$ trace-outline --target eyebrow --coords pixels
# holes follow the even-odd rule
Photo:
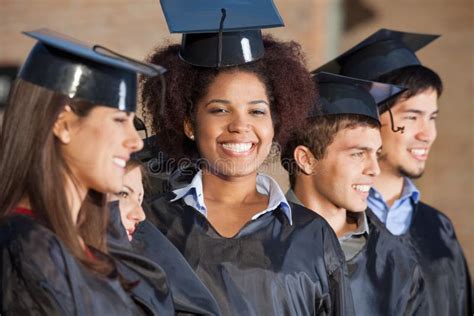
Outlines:
[[[230,104],[230,101],[222,99],[212,99],[208,101],[205,105],[206,106],[213,103],[217,103]]]
[[[413,109],[408,109],[401,112],[404,113],[411,113],[420,114],[424,114],[425,112],[425,111]]]
[[[263,103],[269,106],[269,103],[267,101],[263,100],[255,100],[248,103],[249,104],[253,104],[251,105]]]
[[[370,151],[368,152],[372,151],[372,148],[363,146],[352,146],[347,149],[348,150],[353,150],[355,149],[365,151]]]
[[[426,113],[426,111],[419,110],[413,109],[408,109],[401,112],[404,113],[412,113],[419,114],[421,115]],[[437,114],[439,113],[439,109],[437,110],[432,112],[430,115]]]
[[[231,102],[227,100],[221,99],[211,99],[204,105],[206,106],[213,103],[220,103],[228,105],[232,103]],[[254,100],[247,103],[253,105],[263,103],[269,106],[269,104],[267,101],[263,100]]]
[[[128,189],[131,193],[132,193],[136,192],[130,187],[126,185],[123,186]]]

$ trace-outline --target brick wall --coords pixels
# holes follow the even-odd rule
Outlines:
[[[440,102],[439,135],[432,151],[425,176],[418,182],[424,200],[445,212],[453,221],[459,238],[463,244],[472,271],[474,267],[474,224],[472,210],[474,206],[474,152],[473,102],[474,97],[473,74],[474,2],[470,0],[345,0],[276,0],[277,5],[287,27],[270,31],[278,38],[287,40],[292,39],[301,43],[308,56],[308,68],[313,69],[354,44],[380,27],[414,31],[440,33],[443,37],[420,52],[419,56],[424,63],[439,72],[445,83],[445,92]],[[34,42],[19,32],[45,26],[88,41],[98,43],[141,60],[156,44],[179,41],[179,35],[169,36],[158,0],[72,0],[68,1],[50,0],[2,0],[0,12],[0,64],[21,64]],[[350,8],[348,14],[355,15],[354,5],[363,7],[372,19],[351,21],[353,27],[346,33],[342,33],[342,8]],[[263,167],[276,177],[283,187],[289,186],[285,173],[276,162]]]

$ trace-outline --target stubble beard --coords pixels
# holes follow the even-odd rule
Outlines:
[[[401,165],[399,165],[394,168],[394,170],[398,175],[412,179],[417,179],[421,178],[424,172],[425,168],[425,166],[421,167],[419,170],[413,171],[408,170],[408,169]],[[378,161],[388,163],[388,158],[386,153],[383,153],[383,154],[379,156]]]
[[[405,177],[407,177],[411,179],[417,179],[421,178],[424,172],[424,167],[417,171],[410,171],[405,168],[402,166],[398,166],[398,170],[399,174]]]

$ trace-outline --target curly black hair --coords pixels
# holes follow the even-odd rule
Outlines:
[[[165,74],[166,84],[166,106],[161,110],[161,90],[162,86],[159,78],[141,78],[141,100],[144,106],[144,118],[152,126],[153,132],[157,134],[158,146],[170,156],[176,159],[184,158],[197,159],[199,155],[196,144],[185,136],[183,126],[185,119],[189,119],[194,123],[195,106],[198,102],[207,92],[208,88],[220,72],[244,71],[253,73],[265,84],[270,103],[275,132],[275,139],[281,147],[285,146],[289,136],[294,129],[301,126],[316,97],[316,89],[305,64],[304,57],[300,45],[295,42],[280,42],[267,35],[264,39],[265,54],[263,58],[247,64],[222,68],[206,68],[193,66],[181,60],[178,54],[181,45],[169,45],[163,48],[158,47],[149,55],[148,62],[164,66],[169,71]]]

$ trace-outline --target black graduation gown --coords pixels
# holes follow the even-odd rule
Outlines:
[[[369,234],[366,243],[359,253],[349,260],[347,262],[355,310],[357,315],[428,315],[428,308],[425,285],[420,268],[411,249],[399,241],[397,237],[391,234],[369,208],[366,212],[369,229]]]
[[[121,222],[119,205],[116,201],[109,204],[110,214],[108,241],[110,254],[118,261],[119,272],[128,280],[137,284],[131,291],[133,297],[151,309],[146,315],[167,315],[182,314],[205,315],[219,315],[218,305],[208,290],[202,283],[179,252],[156,227],[145,221],[140,224],[134,235],[133,243],[129,242],[126,232]],[[142,238],[139,242],[135,240],[146,232],[146,239]]]
[[[107,277],[100,276],[89,270],[74,258],[54,233],[29,216],[21,215],[14,215],[3,219],[0,225],[0,265],[1,269],[0,280],[1,286],[0,315],[136,315],[141,313],[129,296],[123,289],[118,279],[118,273],[114,271],[113,276]],[[98,251],[91,250],[94,256],[112,259]]]
[[[449,218],[439,211],[426,204],[420,202],[414,206],[412,222],[408,231],[399,237],[403,243],[413,248],[417,259],[421,267],[426,286],[430,310],[428,315],[472,315],[471,284],[468,268],[462,249],[455,233],[454,228]]]
[[[166,278],[166,274],[162,268],[152,261],[134,252],[130,243],[125,229],[122,224],[120,215],[119,202],[108,203],[110,214],[109,218],[107,242],[110,255],[115,259],[117,268],[120,274],[129,282],[132,287],[129,293],[133,300],[140,305],[147,315],[174,315],[175,311],[170,290]]]
[[[234,238],[225,238],[219,235],[203,215],[184,203],[182,199],[174,202],[170,202],[176,195],[171,192],[151,200],[148,218],[176,246],[217,300],[223,315],[353,315],[353,308],[349,285],[345,276],[346,270],[343,254],[336,236],[325,220],[315,213],[295,204],[291,204],[293,216],[292,226],[281,209],[276,209],[246,224]]]
[[[161,266],[166,272],[176,310],[178,314],[212,315],[221,315],[220,309],[214,297],[206,286],[202,282],[179,251],[155,226],[148,221],[143,221],[135,231],[132,243],[134,251],[145,256]]]

